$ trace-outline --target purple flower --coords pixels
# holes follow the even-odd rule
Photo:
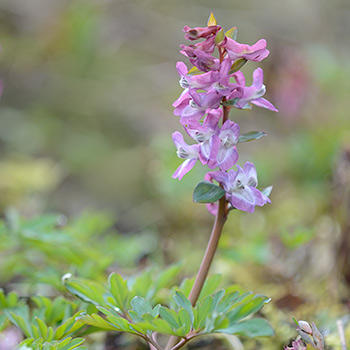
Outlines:
[[[177,100],[173,103],[173,107],[175,107],[174,111],[174,115],[179,116],[181,116],[180,121],[183,125],[189,120],[193,119],[195,120],[199,120],[204,116],[206,108],[198,108],[198,107],[193,101],[193,99],[189,93],[189,89],[185,89],[181,94]]]
[[[221,184],[226,192],[226,197],[232,206],[243,211],[254,212],[256,205],[262,206],[267,203],[270,203],[270,199],[266,196],[256,189],[257,183],[257,175],[256,170],[253,164],[247,161],[243,169],[237,165],[237,171],[231,170],[228,172],[220,171],[210,172],[206,174],[205,179],[212,182],[214,180]]]
[[[222,170],[227,170],[236,164],[238,160],[238,153],[235,145],[238,141],[239,134],[240,128],[238,124],[230,120],[226,120],[221,129],[217,134],[212,137],[211,147],[208,165],[212,170],[218,166]]]
[[[230,58],[234,61],[241,58],[244,58],[248,60],[258,62],[262,60],[268,56],[269,52],[266,48],[267,43],[265,39],[260,40],[252,46],[244,44],[241,44],[230,38],[225,37],[222,47],[225,48]]]
[[[207,115],[202,124],[197,121],[190,121],[185,129],[188,134],[196,141],[200,144],[199,158],[203,164],[208,163],[210,157],[212,146],[212,142],[213,136],[219,131],[218,122],[222,115],[221,109],[216,109],[218,110],[213,110]]]
[[[279,112],[274,105],[264,98],[261,97],[266,93],[266,88],[263,82],[263,71],[261,68],[257,68],[253,73],[253,82],[250,87],[246,87],[245,77],[244,77],[243,73],[239,71],[233,74],[237,82],[243,89],[243,95],[237,101],[233,106],[240,109],[251,109],[250,103],[254,104],[261,107],[274,111]],[[230,100],[234,97],[230,96]]]
[[[221,64],[218,74],[214,77],[216,77],[216,81],[212,84],[212,89],[217,91],[221,96],[230,96],[231,99],[232,98],[238,98],[242,96],[243,92],[243,88],[237,84],[235,83],[230,83],[230,79],[229,72],[232,65],[232,61],[228,58],[225,58]]]
[[[190,62],[200,70],[206,72],[211,71],[215,71],[219,70],[220,66],[220,62],[218,58],[214,57],[200,49],[194,49],[192,53],[195,56],[189,58]]]
[[[177,131],[172,134],[173,141],[177,149],[177,154],[179,158],[186,159],[177,169],[172,176],[174,178],[178,178],[180,181],[184,175],[192,169],[196,162],[199,157],[199,145],[189,145],[184,141],[183,136],[180,132]]]
[[[192,89],[189,89],[180,96],[179,99],[174,102],[173,106],[175,107],[174,114],[180,116],[180,123],[185,126],[192,120],[198,121],[210,110],[219,108],[222,97],[216,90],[211,90],[207,92],[199,92],[199,93]]]
[[[187,26],[184,27],[183,30],[185,33],[185,39],[190,40],[196,40],[200,38],[207,38],[212,35],[214,34],[221,29],[221,27],[217,25],[213,25],[215,26],[203,27],[199,27],[191,28]]]
[[[205,41],[190,45],[180,45],[181,50],[180,53],[188,57],[192,57],[192,58],[196,57],[194,51],[197,50],[197,49],[209,54],[213,53],[215,49],[215,36],[214,36],[207,38]]]
[[[201,89],[205,90],[209,88],[210,88],[211,84],[217,81],[218,77],[218,73],[217,72],[213,72],[211,71],[206,73],[190,76],[186,74],[188,74],[188,70],[186,66],[183,62],[180,61],[176,63],[176,68],[181,78],[179,82],[181,87],[185,89],[193,88],[194,89]]]

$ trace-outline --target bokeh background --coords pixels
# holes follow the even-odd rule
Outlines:
[[[240,124],[242,132],[260,130],[268,133],[268,137],[239,146],[241,164],[248,160],[256,163],[261,188],[273,184],[272,204],[259,209],[253,214],[233,212],[226,225],[213,271],[223,273],[223,284],[235,283],[274,298],[266,312],[278,328],[275,344],[277,349],[290,335],[291,314],[316,319],[326,331],[335,327],[335,320],[349,314],[350,254],[350,63],[350,3],[346,0],[287,0],[221,1],[193,0],[163,1],[158,0],[0,0],[0,73],[3,89],[0,105],[0,207],[3,217],[19,216],[30,219],[44,213],[59,213],[61,222],[69,222],[83,214],[86,221],[92,212],[105,212],[112,228],[122,237],[129,236],[130,241],[119,240],[118,256],[113,257],[113,248],[108,240],[100,248],[111,258],[102,264],[101,270],[106,271],[112,263],[122,266],[166,264],[183,259],[186,273],[191,274],[199,262],[209,234],[212,219],[204,206],[192,203],[192,189],[205,175],[206,167],[199,165],[180,182],[170,177],[180,163],[171,140],[171,132],[182,129],[170,106],[181,92],[175,67],[176,61],[187,59],[177,52],[184,42],[182,26],[205,26],[210,10],[225,29],[238,26],[238,42],[253,44],[260,38],[267,38],[270,57],[259,63],[250,62],[243,69],[249,84],[252,71],[259,65],[264,69],[267,98],[280,109],[278,114],[255,107],[250,112],[237,110],[231,111],[231,118]],[[91,227],[79,226],[84,232],[101,234],[105,226],[95,223]],[[2,286],[14,281],[11,273],[2,276]],[[24,269],[15,274],[21,281]],[[92,262],[83,271],[91,271]],[[88,260],[92,252],[81,259]]]

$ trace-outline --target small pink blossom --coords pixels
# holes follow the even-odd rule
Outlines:
[[[216,90],[211,90],[208,92],[196,92],[195,90],[190,89],[172,105],[175,107],[174,114],[180,116],[180,122],[183,126],[188,125],[190,120],[198,121],[208,112],[212,109],[216,109],[219,108],[222,97]]]
[[[197,161],[199,157],[199,145],[189,145],[185,142],[181,133],[176,131],[172,135],[174,143],[177,149],[177,154],[179,158],[186,159],[177,169],[172,176],[173,178],[177,178],[181,180],[185,174],[189,172],[193,167]]]
[[[219,120],[222,115],[221,109],[216,109],[218,110],[213,110],[207,115],[202,124],[197,121],[190,121],[185,129],[188,134],[196,141],[200,144],[200,148],[199,157],[202,163],[204,164],[208,163],[210,157],[212,146],[213,135],[217,134],[219,129],[218,124]]]
[[[256,188],[257,184],[257,176],[254,164],[247,162],[243,169],[237,165],[237,171],[231,170],[229,172],[221,171],[210,172],[206,174],[205,179],[212,182],[214,180],[221,184],[226,192],[226,197],[233,207],[243,211],[254,212],[256,205],[261,206],[272,201]],[[213,207],[209,209],[213,212]]]
[[[264,108],[274,111],[279,112],[274,105],[264,98],[261,97],[266,93],[266,88],[263,82],[263,71],[261,68],[257,68],[253,73],[253,82],[251,86],[247,87],[245,86],[246,82],[243,73],[239,71],[234,74],[234,76],[238,84],[242,87],[243,91],[243,95],[238,99],[234,105],[234,107],[241,109],[251,109],[251,103]],[[232,97],[230,95],[230,100]]]
[[[226,37],[223,44],[221,46],[226,49],[229,57],[234,61],[241,58],[246,58],[244,59],[257,62],[261,61],[269,55],[269,50],[265,49],[267,44],[265,39],[260,40],[252,46],[244,44],[241,44],[230,38]]]
[[[188,75],[188,70],[186,66],[183,62],[179,61],[176,65],[176,68],[180,76],[180,86],[186,89],[192,88],[195,89],[202,89],[204,90],[210,88],[212,84],[218,80],[218,73],[211,71],[206,73],[195,75]]]
[[[218,71],[220,67],[220,63],[219,59],[199,49],[194,49],[193,53],[195,57],[191,57],[189,58],[190,62],[200,70],[204,72],[213,71]]]
[[[196,57],[195,53],[194,55],[194,50],[198,49],[206,53],[210,54],[214,52],[215,48],[215,36],[212,36],[201,42],[195,44],[189,45],[185,45],[181,44],[180,47],[181,49],[180,53],[188,57]]]
[[[235,144],[239,141],[238,140],[240,129],[238,124],[230,120],[226,120],[221,129],[217,134],[212,137],[211,147],[209,159],[208,164],[209,168],[213,169],[218,167],[222,170],[227,170],[234,166],[237,162],[239,157]]]
[[[185,33],[185,39],[190,40],[196,40],[200,38],[207,38],[212,35],[217,33],[221,28],[220,26],[216,25],[212,26],[206,27],[199,27],[191,28],[187,26],[184,27],[183,30]]]

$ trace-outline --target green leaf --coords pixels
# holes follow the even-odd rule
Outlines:
[[[218,200],[224,196],[225,195],[225,191],[220,187],[216,185],[206,181],[203,181],[199,183],[198,184],[194,190],[193,195],[193,201],[197,203],[212,203]]]
[[[65,320],[65,322],[63,323],[55,330],[54,335],[54,339],[58,340],[63,338],[68,335],[73,333],[83,327],[84,327],[84,324],[78,319],[81,315],[82,311],[78,311],[77,313]],[[50,327],[49,330],[50,332]]]
[[[211,306],[212,308],[213,300],[214,298],[210,296],[207,296],[203,301],[197,302],[196,307],[194,310],[194,325],[193,325],[195,330],[199,330],[205,327],[205,323],[206,319],[210,314]]]
[[[231,311],[227,314],[231,324],[240,320],[258,311],[262,308],[264,304],[268,303],[271,299],[264,296],[259,295],[255,295],[253,299],[236,307]]]
[[[230,75],[238,71],[246,64],[247,60],[248,59],[243,58],[239,58],[241,59],[236,60],[232,65],[230,69],[229,74]]]
[[[240,296],[238,292],[234,291],[227,294],[220,300],[217,306],[213,310],[217,311],[218,312],[226,313],[233,305],[234,303],[238,301],[239,296]]]
[[[82,338],[76,338],[72,340],[68,343],[68,344],[61,348],[58,349],[62,350],[71,350],[76,348],[80,345],[86,340]]]
[[[152,311],[152,307],[150,301],[147,299],[141,298],[143,297],[135,296],[131,301],[131,305],[133,309],[137,314],[140,317],[146,313],[150,313]]]
[[[54,338],[54,331],[52,327],[48,327],[48,332],[46,337],[47,341],[52,341]]]
[[[165,320],[160,318],[152,320],[154,321],[151,322],[153,323],[145,322],[138,323],[138,325],[144,328],[149,330],[154,331],[160,334],[177,335],[177,332],[173,330],[173,329],[169,323]]]
[[[176,312],[167,308],[162,306],[161,308],[160,306],[160,315],[172,328],[176,330],[180,328],[182,326],[178,323],[177,318],[178,318]]]
[[[220,274],[215,274],[206,279],[206,280],[203,287],[199,297],[199,300],[209,295],[212,295],[217,289],[222,279],[222,275]]]
[[[31,328],[29,323],[22,317],[17,315],[13,312],[8,312],[10,313],[6,313],[11,322],[19,328],[20,328],[24,335],[28,338],[34,337],[33,333],[32,332],[32,328]]]
[[[268,135],[264,132],[258,131],[254,131],[250,132],[240,135],[238,139],[238,143],[245,142],[246,142],[259,139],[262,137]]]
[[[122,331],[134,334],[138,334],[139,330],[142,333],[143,333],[142,329],[138,330],[140,328],[138,327],[132,328],[129,326],[133,326],[133,325],[123,318],[115,316],[107,316],[107,320],[111,323],[117,327]]]
[[[183,263],[179,263],[174,265],[173,265],[166,269],[160,273],[156,280],[155,286],[156,290],[160,290],[160,289],[168,287],[173,282],[175,278],[179,273],[183,266]]]
[[[127,281],[122,278],[119,274],[113,273],[109,276],[108,282],[110,291],[114,298],[119,309],[123,311],[125,310],[126,303],[128,298],[128,293],[129,293],[127,285]]]
[[[191,303],[185,296],[181,291],[177,291],[173,297],[174,300],[176,304],[180,307],[181,307],[187,311],[190,318],[191,324],[193,324],[194,320],[194,316]]]
[[[184,328],[183,332],[187,335],[190,331],[192,324],[193,326],[193,322],[191,319],[190,315],[188,311],[184,309],[180,309],[178,313],[179,317],[181,323]],[[191,312],[192,314],[193,316],[193,312]]]
[[[115,330],[122,331],[122,329],[117,325],[111,324],[105,320],[100,316],[96,314],[91,314],[93,315],[83,315],[79,316],[79,320],[84,323],[91,326],[94,326],[100,329],[106,330],[117,331]]]
[[[47,326],[40,318],[36,317],[35,320],[36,318],[36,324],[37,322],[40,331],[41,337],[46,340],[48,331],[48,327]]]
[[[237,36],[237,27],[232,27],[232,28],[225,32],[225,36],[234,40],[236,40]]]
[[[139,296],[151,298],[154,294],[155,290],[154,281],[154,271],[150,270],[146,271],[143,271],[140,275],[133,279],[129,279],[127,283],[130,283],[131,287],[130,295],[137,296]]]
[[[215,44],[218,45],[218,44],[222,43],[222,42],[225,38],[225,37],[223,29],[220,29],[219,33],[218,31],[215,37]]]
[[[82,280],[66,278],[64,280],[64,284],[68,291],[77,296],[83,300],[89,303],[96,305],[105,305],[104,297],[105,289],[103,286],[95,282],[86,280]]]
[[[216,309],[219,303],[222,299],[225,294],[225,290],[220,290],[214,294],[211,308],[212,311]]]
[[[217,329],[216,332],[223,333],[234,334],[238,334],[244,336],[250,337],[251,338],[255,337],[272,336],[274,335],[274,331],[270,325],[267,321],[261,318],[255,318],[246,320],[236,324],[231,325],[226,328]]]

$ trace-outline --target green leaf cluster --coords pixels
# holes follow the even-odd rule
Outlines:
[[[85,279],[69,278],[64,278],[63,282],[68,291],[77,296],[86,302],[94,304],[96,306],[110,307],[117,308],[120,312],[124,313],[131,308],[132,299],[136,296],[154,300],[158,300],[162,299],[161,292],[170,288],[181,270],[183,264],[175,264],[158,273],[153,269],[147,270],[136,276],[131,277],[127,280],[117,273],[112,273],[109,277],[107,286],[98,282]]]
[[[69,337],[62,340],[46,341],[42,338],[32,339],[34,338],[27,339],[21,342],[17,349],[18,350],[74,350],[72,349],[81,350],[87,350],[87,347],[80,345],[84,342],[84,338],[74,338]]]
[[[176,290],[166,306],[156,303],[155,292],[157,286],[162,285],[173,270],[165,270],[157,280],[153,282],[153,288],[144,285],[143,296],[135,294],[135,290],[120,275],[113,273],[109,278],[108,287],[98,286],[90,281],[85,281],[73,279],[66,279],[65,284],[68,290],[86,301],[93,303],[99,312],[90,314],[82,314],[77,318],[81,322],[101,330],[126,332],[137,335],[145,339],[151,339],[152,332],[177,336],[188,340],[198,335],[213,333],[235,334],[250,337],[273,335],[273,331],[268,322],[261,318],[252,318],[253,314],[260,310],[270,300],[266,297],[261,295],[255,295],[251,292],[243,293],[221,290],[213,292],[220,280],[218,276],[209,279],[198,302],[193,307],[187,296],[193,280],[186,280],[182,287]]]
[[[30,281],[32,285],[39,282],[48,284],[57,289],[62,289],[61,277],[67,270],[83,277],[104,281],[106,269],[114,263],[117,255],[119,265],[124,266],[134,265],[140,256],[148,253],[150,248],[146,241],[150,237],[142,234],[123,236],[113,230],[114,219],[108,215],[96,213],[83,215],[70,223],[64,215],[54,214],[48,214],[25,220],[19,217],[16,211],[10,209],[6,214],[4,220],[0,220],[0,255],[4,256],[0,273],[0,279],[4,285],[10,280],[20,277],[23,282]]]
[[[79,333],[84,328],[84,324],[76,320],[77,316],[82,312],[78,310],[78,305],[66,300],[62,296],[52,300],[45,297],[34,297],[30,299],[36,307],[30,310],[28,305],[26,304],[11,308],[4,309],[4,313],[10,322],[20,329],[27,338],[38,339],[40,338],[44,341],[50,342],[54,340],[58,340],[63,339],[70,335]]]

